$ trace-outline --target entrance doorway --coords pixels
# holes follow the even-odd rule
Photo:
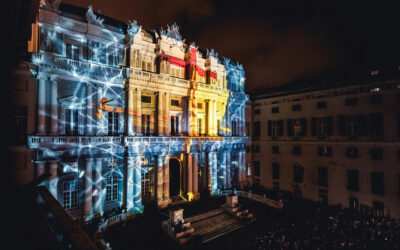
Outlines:
[[[169,175],[170,181],[169,179],[170,189],[170,197],[176,196],[179,195],[180,191],[180,181],[181,177],[180,170],[180,161],[174,158],[170,158],[169,165]]]

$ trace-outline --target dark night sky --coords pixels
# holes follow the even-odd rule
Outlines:
[[[159,29],[175,22],[179,25],[182,36],[188,41],[195,41],[200,48],[214,48],[219,54],[244,64],[247,80],[247,92],[258,93],[269,87],[274,87],[294,80],[314,78],[323,79],[346,78],[382,65],[396,67],[400,60],[400,8],[394,6],[363,2],[351,4],[338,1],[290,1],[221,0],[217,1],[203,0],[158,0],[154,1],[116,0],[66,0],[62,2],[87,7],[90,3],[95,10],[100,9],[103,14],[123,21],[136,20],[146,29]],[[324,2],[324,6],[318,3]]]

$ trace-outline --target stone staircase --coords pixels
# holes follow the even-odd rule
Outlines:
[[[219,209],[212,210],[204,213],[187,218],[185,218],[185,222],[190,222],[191,226],[194,228],[194,232],[193,236],[199,237],[203,243],[205,243],[226,234],[238,229],[246,225],[248,223],[243,222],[238,219],[233,217],[223,209],[219,208]]]

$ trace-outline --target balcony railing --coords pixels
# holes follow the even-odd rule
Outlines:
[[[49,69],[63,72],[75,77],[85,77],[104,82],[112,82],[116,84],[121,84],[124,77],[123,74],[122,69],[99,64],[92,62],[71,59],[63,57],[42,53],[32,53],[32,61],[37,64],[47,69]]]
[[[55,146],[69,146],[88,145],[117,144],[121,144],[121,137],[117,136],[28,136],[28,147],[32,149],[39,148],[43,148]]]

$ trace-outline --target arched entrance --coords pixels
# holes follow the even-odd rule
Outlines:
[[[180,191],[180,161],[174,158],[170,158],[169,165],[169,175],[170,181],[169,179],[170,189],[170,197],[176,196],[179,195]]]

